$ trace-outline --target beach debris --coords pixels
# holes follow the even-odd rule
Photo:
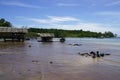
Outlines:
[[[96,58],[96,56],[95,52],[91,51],[90,54],[92,57],[92,58]]]
[[[37,60],[32,60],[32,62],[40,62]]]
[[[91,55],[88,53],[83,53],[80,55],[89,56]]]
[[[97,57],[100,57],[100,54],[98,50],[96,53]]]
[[[67,45],[77,46],[81,46],[83,44],[74,43],[73,44],[69,44]]]
[[[83,44],[73,44],[73,46],[81,46]]]
[[[31,45],[28,46],[31,47]]]
[[[107,56],[112,54],[105,53],[107,54],[104,53],[100,53],[99,51],[94,52],[94,51],[89,52],[91,53],[82,53],[78,52],[79,55],[87,57],[88,56],[92,56],[92,58],[96,58],[97,56],[97,58],[104,57],[106,54]]]
[[[81,52],[77,53],[82,56],[88,57],[86,56],[92,56],[88,53],[79,53]]]
[[[103,56],[106,54],[102,53],[100,55],[101,57],[105,57]]]

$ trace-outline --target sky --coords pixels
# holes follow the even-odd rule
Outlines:
[[[11,22],[14,27],[23,27],[32,28],[30,27],[39,28],[45,28],[49,29],[53,28],[57,29],[76,30],[82,30],[80,29],[87,31],[101,32],[110,31],[116,34],[120,35],[120,0],[0,0],[0,18],[4,18],[8,21]]]

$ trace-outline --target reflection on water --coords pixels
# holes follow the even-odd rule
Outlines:
[[[9,42],[5,42],[7,43],[0,42],[0,80],[102,80],[114,80],[114,77],[116,78],[115,80],[120,80],[120,78],[118,75],[120,74],[119,69],[120,71],[120,54],[120,50],[116,49],[115,48],[116,46],[113,48],[109,48],[109,45],[108,48],[106,44],[102,45],[91,43],[83,42],[78,39],[71,40],[67,39],[68,40],[64,43],[56,42],[51,42],[45,43],[34,41],[27,41],[23,43],[21,42],[14,42],[16,43]],[[94,59],[90,57],[92,56],[86,56],[88,57],[78,55],[78,52],[82,53],[87,52],[93,51],[97,51],[98,50],[104,53],[108,53],[112,54],[110,56],[106,56],[102,58],[96,58]],[[81,46],[77,46],[67,45],[71,43],[78,43],[82,44]],[[50,62],[52,61],[53,63],[51,64]],[[102,76],[99,78],[97,77]]]

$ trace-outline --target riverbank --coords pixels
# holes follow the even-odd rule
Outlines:
[[[0,42],[0,80],[120,80],[119,73],[120,75],[120,53],[119,55],[120,50],[118,49],[119,45],[96,43],[90,43],[90,41],[87,41],[79,39],[67,39],[65,43],[57,42],[49,42],[47,43],[34,41],[26,41],[25,43],[21,43],[15,42],[14,44],[10,42],[4,43]],[[94,58],[94,59],[90,56],[87,57],[78,55],[78,52],[84,53],[85,52],[89,52],[92,51],[99,51],[105,53],[109,53],[112,55],[99,58]],[[68,45],[72,43],[83,44],[79,46],[76,46]]]

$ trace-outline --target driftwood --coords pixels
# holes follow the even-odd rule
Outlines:
[[[78,55],[84,56],[88,57],[86,56],[92,56],[92,58],[101,57],[108,56],[112,54],[104,53],[99,53],[99,51],[96,52],[96,53],[92,51],[89,53],[80,53],[79,51]]]
[[[83,44],[79,44],[75,43],[76,44],[70,44],[68,45],[77,46],[81,46]]]
[[[79,55],[84,56],[92,56],[88,53],[78,53]]]

